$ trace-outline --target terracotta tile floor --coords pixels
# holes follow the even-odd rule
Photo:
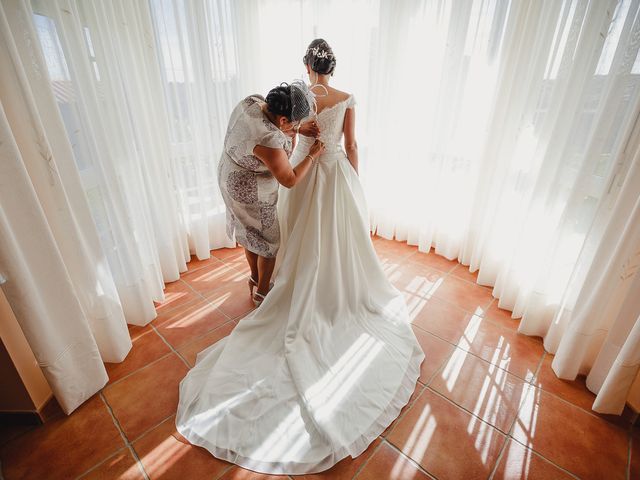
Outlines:
[[[551,369],[552,356],[545,353],[540,339],[517,334],[518,321],[497,306],[489,288],[477,285],[466,267],[436,255],[422,253],[403,243],[374,238],[374,244],[389,279],[405,294],[416,336],[426,355],[415,392],[397,420],[357,459],[345,459],[325,473],[300,477],[307,479],[520,479],[613,479],[640,478],[640,432],[622,419],[595,415],[590,409],[594,397],[586,388],[583,378],[570,383],[556,378]],[[253,306],[245,292],[248,271],[242,249],[213,250],[210,260],[192,261],[180,280],[166,286],[166,301],[157,306],[158,317],[147,327],[129,327],[135,347],[122,364],[107,364],[111,382],[69,417],[59,416],[39,428],[0,428],[0,455],[4,479],[253,479],[284,478],[256,474],[217,459],[185,441],[175,430],[174,418],[178,397],[178,384],[195,360],[197,353],[229,334]]]

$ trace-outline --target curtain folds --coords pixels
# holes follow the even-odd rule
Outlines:
[[[46,58],[65,125],[74,145],[74,152],[94,219],[129,323],[143,326],[155,317],[154,300],[162,300],[164,281],[176,281],[189,258],[186,237],[171,184],[168,131],[149,15],[145,3],[124,1],[118,2],[57,0],[32,2],[35,22],[41,38],[49,41]]]
[[[108,380],[103,361],[118,362],[123,360],[130,349],[131,344],[121,304],[108,263],[102,250],[75,164],[71,147],[55,102],[28,7],[20,2],[5,2],[0,10],[0,99],[0,271],[6,280],[2,287],[41,368],[64,411],[69,413],[103,386]]]
[[[606,217],[605,226],[600,233],[595,227],[589,235],[601,237],[594,253],[585,248],[580,254],[589,261],[590,266],[584,278],[577,276],[571,282],[568,291],[576,290],[577,294],[575,301],[568,294],[545,339],[545,348],[557,353],[551,366],[560,378],[573,379],[578,374],[587,374],[587,387],[598,394],[592,409],[605,413],[620,413],[624,407],[625,401],[639,370],[640,358],[640,215],[640,123],[632,136],[635,148],[625,155],[628,159],[628,172],[620,186],[620,191],[613,205],[603,204],[599,217]]]
[[[620,262],[627,253],[611,258],[612,240],[602,236],[608,222],[611,235],[623,235],[632,243],[633,229],[622,227],[632,213],[630,209],[611,210],[620,192],[612,184],[626,182],[631,197],[640,195],[640,182],[627,176],[631,159],[622,160],[632,128],[640,110],[639,76],[640,2],[632,0],[612,1],[568,1],[525,2],[419,2],[401,5],[381,2],[380,35],[376,49],[383,71],[372,75],[378,80],[367,100],[394,121],[383,122],[379,116],[370,116],[366,176],[373,227],[382,236],[402,240],[459,261],[478,273],[478,283],[491,286],[501,308],[513,311],[521,333],[545,337],[545,348],[555,354],[554,369],[563,378],[574,379],[577,374],[588,374],[600,352],[600,371],[588,376],[588,387],[598,394],[615,357],[613,345],[622,348],[621,338],[632,338],[628,316],[615,322],[615,307],[625,299],[621,285],[616,299],[609,301],[617,271],[605,269],[607,262]],[[607,413],[620,413],[629,388],[613,382],[621,391],[603,390],[593,407]],[[626,375],[634,378],[639,363],[625,356]],[[584,277],[593,263],[605,262],[602,268]],[[604,337],[618,339],[609,345]]]

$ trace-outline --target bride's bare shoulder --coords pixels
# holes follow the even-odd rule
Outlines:
[[[351,95],[350,93],[335,89],[333,89],[333,93],[335,94],[335,98],[339,101],[343,101],[349,98]]]

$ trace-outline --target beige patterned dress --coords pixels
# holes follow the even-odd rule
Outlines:
[[[268,120],[261,109],[265,99],[259,95],[252,95],[240,102],[232,112],[224,143],[224,148],[218,168],[218,182],[226,207],[227,233],[231,239],[234,234],[237,242],[250,251],[264,257],[275,257],[280,244],[280,234],[276,208],[279,184],[262,161],[252,154],[256,144],[272,148],[283,148],[289,157],[292,150],[292,140]]]

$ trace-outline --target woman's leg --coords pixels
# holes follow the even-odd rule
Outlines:
[[[251,271],[251,278],[257,282],[259,278],[258,261],[258,255],[252,252],[245,248],[245,255]]]
[[[259,272],[257,293],[264,295],[268,293],[270,285],[271,278],[275,266],[276,258],[269,258],[258,256],[258,272]]]

